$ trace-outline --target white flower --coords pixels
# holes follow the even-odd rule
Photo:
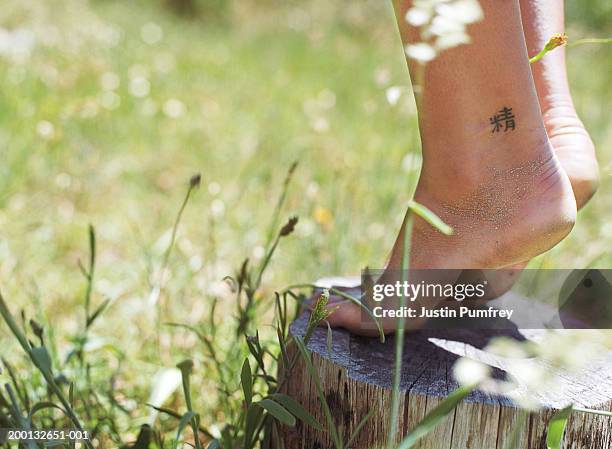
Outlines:
[[[431,19],[434,12],[430,9],[421,8],[415,7],[411,7],[407,12],[405,18],[407,22],[411,25],[418,27],[427,24]]]
[[[514,359],[524,359],[530,357],[526,349],[525,344],[510,337],[498,337],[490,341],[486,348],[486,351],[499,356]]]
[[[462,44],[466,44],[470,42],[470,38],[469,35],[462,31],[458,31],[460,32],[449,33],[438,37],[435,42],[435,46],[438,50],[442,50],[447,49],[458,46]]]
[[[415,152],[409,152],[402,160],[402,169],[406,172],[415,171],[419,169],[422,163],[422,158],[420,154]]]
[[[453,373],[455,378],[459,384],[472,386],[477,385],[488,378],[490,374],[490,367],[482,363],[465,357],[458,360],[453,367]]]
[[[165,115],[171,118],[177,118],[184,114],[184,104],[180,100],[176,99],[170,99],[164,103],[163,107],[163,111]]]
[[[401,86],[392,86],[385,90],[385,92],[386,98],[388,103],[393,106],[396,105],[401,97],[403,89]]]
[[[161,27],[157,24],[152,22],[149,22],[142,26],[141,31],[141,37],[144,42],[150,45],[154,45],[154,44],[159,42],[163,37],[163,31]]]
[[[22,28],[17,28],[13,30],[10,30],[0,27],[0,56],[4,56],[16,58],[25,57],[29,56],[35,45],[36,41],[34,33],[28,29]]]
[[[410,25],[420,28],[422,42],[406,47],[407,56],[424,63],[436,58],[437,52],[471,42],[466,30],[466,26],[483,18],[483,12],[477,0],[415,0],[414,6],[407,11],[406,20]]]
[[[221,189],[221,185],[219,183],[212,181],[214,182],[209,183],[208,186],[208,192],[212,195],[214,196],[220,193]]]
[[[263,246],[259,245],[253,248],[253,255],[254,259],[259,260],[263,259],[263,258],[265,255],[265,249]]]
[[[405,51],[407,56],[420,62],[426,62],[430,61],[434,59],[436,55],[436,50],[430,45],[426,43],[419,43],[407,45]]]
[[[51,140],[55,135],[55,127],[51,122],[44,120],[41,121],[36,124],[36,131],[38,135],[42,138],[46,140]]]
[[[115,73],[111,72],[104,72],[100,78],[100,83],[103,90],[108,91],[116,90],[120,84],[120,80],[119,76]]]
[[[135,97],[141,98],[145,97],[149,94],[150,90],[150,82],[146,78],[141,76],[137,76],[131,80],[129,86],[129,93]]]
[[[121,99],[119,95],[112,91],[106,91],[101,94],[99,101],[101,106],[109,110],[113,110],[119,107],[121,102]]]
[[[216,198],[218,199],[213,200],[210,207],[211,212],[213,216],[213,217],[218,218],[222,217],[225,211],[225,207],[224,202],[220,199]]]
[[[436,12],[441,16],[452,18],[454,20],[464,24],[469,24],[474,23],[480,20],[484,17],[482,9],[477,0],[456,0],[454,1],[440,4],[436,6]]]
[[[455,33],[464,31],[465,25],[461,22],[451,17],[437,16],[433,18],[430,26],[427,28],[428,33],[437,36],[443,36],[447,34]]]

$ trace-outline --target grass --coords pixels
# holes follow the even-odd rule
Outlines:
[[[227,20],[191,20],[177,17],[152,1],[41,2],[8,0],[0,13],[0,27],[31,29],[36,42],[29,55],[0,56],[0,286],[9,308],[41,323],[54,367],[82,342],[84,296],[90,298],[90,310],[96,310],[108,299],[108,307],[87,330],[86,363],[67,366],[65,375],[89,378],[93,384],[106,385],[111,378],[113,394],[107,397],[124,442],[134,440],[150,412],[147,402],[154,374],[187,358],[195,359],[190,382],[191,398],[202,428],[219,429],[236,411],[229,395],[217,391],[218,380],[237,389],[247,346],[241,343],[238,355],[228,356],[236,329],[222,318],[235,309],[235,295],[224,281],[249,256],[251,268],[261,266],[267,255],[271,217],[288,168],[299,160],[279,223],[293,213],[301,218],[292,236],[283,239],[252,297],[251,321],[244,323],[250,335],[273,314],[273,292],[287,285],[310,282],[324,275],[356,273],[364,266],[381,266],[404,217],[402,207],[411,196],[420,164],[412,95],[408,92],[393,106],[384,95],[390,86],[410,86],[390,5],[374,0],[337,5],[317,0],[306,2],[236,2]],[[606,107],[612,102],[610,45],[583,45],[567,49],[571,82],[576,105],[597,146],[603,178],[599,192],[581,214],[572,235],[542,259],[545,267],[611,267],[612,226],[608,219],[612,203],[612,129]],[[567,30],[570,40],[610,35],[610,27],[576,14]],[[198,326],[201,335],[173,326],[156,326],[155,309],[147,302],[163,271],[164,321]],[[201,188],[191,196],[166,265],[165,254],[172,238],[175,217],[191,174],[202,172]],[[96,227],[96,264],[91,296],[78,264],[89,265],[88,224]],[[19,370],[27,366],[4,325],[0,334],[9,361]],[[163,406],[173,410],[186,410],[179,390]],[[176,433],[177,420],[161,413],[161,424]],[[260,328],[264,345],[275,337],[276,330],[265,326]],[[151,42],[151,23],[160,26],[163,36],[159,42]],[[32,373],[31,384],[42,389],[42,374]],[[2,385],[9,379],[6,371],[0,375]],[[576,5],[569,12],[583,13]],[[218,334],[210,335],[212,322]]]

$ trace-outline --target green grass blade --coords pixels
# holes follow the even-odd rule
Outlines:
[[[52,374],[52,365],[50,355],[45,347],[36,347],[31,350],[31,356],[36,364],[39,366],[39,369],[43,370],[51,376]]]
[[[92,314],[88,316],[86,325],[89,329],[94,322],[102,313],[110,303],[111,299],[107,297],[98,307]]]
[[[181,437],[184,430],[197,415],[197,413],[191,411],[187,411],[182,417],[180,421],[178,426],[176,438],[172,449],[177,449]]]
[[[567,407],[556,412],[551,419],[548,426],[547,438],[546,439],[547,449],[561,449],[564,435],[568,419],[573,409],[572,405]]]
[[[253,404],[247,408],[246,416],[244,443],[244,449],[248,449],[253,448],[254,444],[253,438],[257,427],[259,423],[264,412],[263,408],[256,406],[256,404]]]
[[[387,448],[391,449],[395,440],[397,432],[399,412],[400,392],[403,358],[403,352],[405,325],[405,318],[399,317],[396,325],[394,370],[389,431],[387,439]],[[408,282],[410,260],[412,231],[413,227],[413,210],[409,208],[405,218],[402,241],[401,278],[401,283]],[[399,299],[399,303],[400,311],[406,304],[407,298],[402,294]]]
[[[48,401],[43,401],[35,404],[30,410],[27,418],[31,425],[33,416],[38,412],[45,409],[50,409],[54,408],[60,410],[64,415],[68,416],[65,411],[62,407],[58,405]]]
[[[288,410],[297,418],[303,422],[309,425],[317,430],[323,430],[323,426],[298,402],[293,398],[285,394],[279,393],[276,393],[269,396],[282,405]]]
[[[573,411],[591,414],[603,416],[612,417],[612,412],[603,410],[591,409],[583,408],[573,406]]]
[[[460,387],[452,393],[424,418],[404,439],[400,444],[397,449],[408,449],[414,447],[416,443],[434,429],[437,425],[441,423],[448,414],[453,411],[458,404],[472,391],[473,387]]]
[[[271,399],[264,399],[254,404],[264,409],[271,415],[281,422],[292,427],[295,426],[296,421],[294,416],[286,409],[283,406]]]
[[[422,218],[433,227],[445,235],[452,235],[454,231],[452,227],[443,222],[436,214],[423,205],[420,204],[413,200],[408,202],[408,209],[410,210]]]
[[[317,390],[317,394],[323,408],[324,414],[326,418],[328,429],[334,442],[336,449],[342,449],[343,445],[341,440],[323,390],[319,376],[312,363],[312,360],[310,354],[303,341],[300,337],[296,336],[294,340],[305,363],[307,370],[313,381]]]
[[[568,47],[572,47],[580,45],[589,44],[605,44],[612,43],[612,37],[608,38],[587,38],[579,39],[568,44]]]
[[[245,358],[242,368],[241,373],[241,382],[244,395],[247,406],[251,404],[253,392],[252,387],[253,387],[252,382],[253,382],[252,373],[248,358]]]
[[[131,447],[130,449],[149,449],[150,444],[153,434],[152,428],[147,424],[142,424],[136,441]]]

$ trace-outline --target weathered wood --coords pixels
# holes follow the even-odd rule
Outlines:
[[[539,391],[535,398],[543,405],[543,410],[526,415],[506,398],[497,397],[478,391],[472,393],[432,432],[419,442],[418,447],[430,449],[506,449],[515,422],[523,419],[525,423],[519,435],[517,449],[546,449],[545,441],[548,423],[555,410],[572,403],[578,406],[612,411],[612,353],[608,353],[581,373],[564,373],[559,392]],[[309,343],[314,365],[322,381],[324,393],[345,443],[361,421],[370,411],[376,410],[349,449],[376,449],[384,447],[388,432],[394,352],[394,339],[391,335],[384,344],[375,339],[355,336],[341,329],[333,329],[332,352],[327,349],[327,329],[316,329]],[[452,366],[459,357],[468,356],[491,365],[497,376],[511,370],[501,357],[494,357],[481,350],[493,336],[510,334],[516,338],[537,338],[538,331],[525,332],[495,331],[457,329],[417,331],[406,336],[403,362],[398,441],[444,399],[457,385],[452,376]],[[612,418],[573,412],[568,424],[564,449],[612,449]],[[300,356],[295,364],[285,383],[285,391],[302,403],[325,427],[326,420],[313,382]],[[297,449],[320,449],[335,448],[329,434],[299,423],[294,428],[280,426],[276,448]],[[290,326],[292,335],[304,336],[308,316],[303,316]],[[289,347],[290,357],[297,353],[296,347]]]

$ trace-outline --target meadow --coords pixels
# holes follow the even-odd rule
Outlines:
[[[0,13],[0,291],[12,312],[41,324],[56,368],[74,351],[82,364],[66,365],[65,376],[83,376],[80,382],[113,391],[105,400],[114,408],[113,431],[124,443],[135,439],[141,424],[152,421],[151,396],[161,373],[186,358],[194,359],[191,391],[203,428],[220,430],[237,408],[220,397],[235,397],[242,361],[249,351],[230,316],[236,309],[235,294],[224,276],[240,277],[240,267],[248,257],[250,266],[267,265],[246,324],[252,335],[257,328],[264,338],[273,338],[274,293],[291,284],[311,282],[322,276],[356,274],[365,266],[381,268],[398,230],[419,173],[420,155],[414,103],[402,47],[389,3],[373,0],[353,2],[301,1],[228,2],[189,18],[156,1],[66,0],[48,2],[5,0]],[[600,190],[581,214],[569,238],[533,263],[548,268],[612,267],[612,222],[612,122],[610,118],[612,45],[582,45],[568,48],[569,73],[576,106],[597,147],[601,170]],[[588,2],[568,2],[568,39],[612,36],[612,12],[606,1]],[[7,327],[0,325],[1,354],[27,382],[33,397],[44,397],[42,376],[32,371]],[[300,217],[294,232],[283,238],[268,265],[266,256],[277,230],[293,215]],[[200,173],[199,188],[193,188],[177,228],[173,227],[193,174]],[[163,406],[185,411],[179,384]],[[289,169],[297,161],[280,214],[275,212]],[[163,413],[155,418],[161,427],[176,432],[176,419]],[[95,274],[89,280],[91,248],[89,225],[95,229]],[[166,323],[183,323],[211,336],[212,348],[193,332]],[[103,302],[105,308],[87,328],[84,323]],[[211,365],[210,353],[221,354],[222,370]],[[11,380],[6,369],[0,372],[0,384]],[[222,376],[230,391],[219,391]]]

